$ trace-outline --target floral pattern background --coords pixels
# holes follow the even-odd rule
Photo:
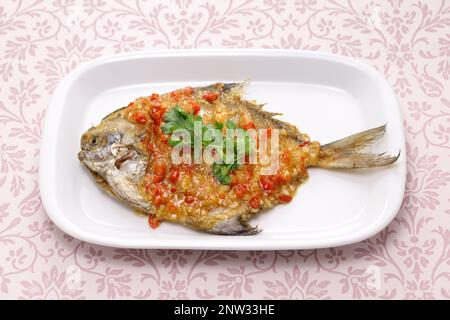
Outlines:
[[[300,0],[167,0],[3,0],[0,5],[0,298],[13,299],[118,299],[256,298],[317,299],[341,298],[356,299],[450,299],[450,290],[450,2],[442,0],[415,1],[397,0],[382,1]],[[320,50],[353,57],[373,66],[386,77],[395,90],[402,109],[406,131],[408,172],[405,198],[398,216],[386,229],[369,240],[345,247],[319,250],[247,252],[169,250],[128,250],[101,247],[82,242],[62,233],[49,220],[41,204],[38,185],[38,159],[43,117],[50,98],[58,82],[80,63],[104,55],[139,49],[220,48],[274,48]]]

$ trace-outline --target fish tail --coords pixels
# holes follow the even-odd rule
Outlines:
[[[381,126],[357,133],[342,139],[321,146],[318,163],[316,165],[317,167],[338,169],[341,168],[346,169],[363,168],[380,167],[389,165],[395,162],[400,157],[400,152],[394,156],[383,153],[378,154],[362,152],[361,151],[371,145],[382,137],[386,131],[386,125]]]

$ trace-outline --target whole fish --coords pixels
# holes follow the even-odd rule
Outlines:
[[[294,126],[274,118],[277,114],[263,111],[262,105],[242,98],[243,83],[217,83],[203,87],[187,87],[160,95],[154,93],[149,96],[141,97],[105,117],[98,126],[90,128],[81,136],[81,150],[77,157],[88,169],[96,181],[106,192],[137,210],[148,215],[150,225],[155,229],[162,220],[179,223],[195,229],[217,234],[232,235],[252,235],[261,232],[260,227],[249,225],[249,219],[260,210],[291,201],[299,185],[308,178],[307,167],[317,167],[331,169],[348,169],[386,166],[395,162],[400,155],[374,154],[363,150],[384,135],[386,127],[382,126],[358,133],[324,145],[312,140]],[[264,128],[267,141],[274,139],[276,130],[278,142],[278,164],[276,172],[266,175],[267,164],[244,162],[251,156],[247,148],[226,163],[191,163],[173,163],[172,153],[177,146],[189,156],[195,144],[191,138],[175,138],[177,130],[182,129],[195,134],[199,128],[202,133],[212,128],[224,136],[225,144],[232,145],[226,134],[226,129],[239,129],[245,133]],[[254,145],[259,143],[258,137],[247,135],[243,136]],[[203,149],[214,140],[200,142]],[[193,121],[201,121],[201,127],[194,128]]]

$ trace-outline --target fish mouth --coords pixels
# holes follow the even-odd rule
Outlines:
[[[86,157],[84,151],[79,151],[77,155],[79,161],[83,163],[84,163]]]
[[[87,154],[85,154],[89,152],[89,150],[80,150],[77,155],[78,159],[82,165],[88,169],[91,173],[96,173],[96,169],[95,171],[92,166],[93,162]]]

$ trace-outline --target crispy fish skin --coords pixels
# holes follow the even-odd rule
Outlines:
[[[99,125],[90,129],[83,134],[81,140],[81,150],[78,154],[78,158],[89,170],[99,185],[111,195],[139,210],[147,212],[152,209],[151,204],[145,201],[137,187],[138,183],[144,176],[148,160],[145,151],[139,143],[140,138],[145,133],[123,118],[124,108],[122,108],[105,117]]]
[[[158,203],[158,198],[147,195],[159,182],[148,182],[148,177],[154,177],[156,160],[149,154],[148,145],[156,139],[148,126],[129,122],[129,108],[122,108],[105,117],[100,124],[87,130],[81,137],[81,150],[77,155],[82,164],[87,167],[95,180],[106,192],[137,210],[156,215],[158,219],[179,223],[200,230],[216,234],[233,235],[253,235],[259,233],[262,229],[250,225],[248,221],[253,215],[263,209],[269,208],[292,196],[299,185],[307,179],[306,167],[315,167],[338,169],[364,168],[385,166],[393,163],[400,157],[381,154],[364,153],[363,150],[382,137],[386,130],[385,126],[374,128],[322,146],[317,142],[312,142],[306,134],[302,133],[294,126],[273,117],[278,114],[262,111],[262,105],[240,98],[244,83],[217,83],[205,87],[191,88],[192,99],[200,99],[205,92],[217,93],[219,97],[214,103],[201,103],[204,118],[219,119],[225,114],[224,120],[231,120],[240,123],[247,117],[256,129],[266,128],[279,129],[281,133],[282,149],[290,156],[299,156],[290,162],[303,160],[295,169],[288,172],[289,180],[280,187],[282,193],[277,199],[264,191],[257,201],[253,198],[242,200],[233,195],[237,187],[222,186],[212,178],[210,167],[196,165],[193,176],[181,176],[176,186],[180,191],[171,198],[182,214],[170,214],[170,208],[162,210]],[[206,191],[206,195],[196,194],[198,200],[193,204],[185,202],[196,187],[201,188],[208,184],[212,186],[213,190],[223,195],[224,199],[217,199],[215,206],[209,201],[213,196]],[[257,165],[244,165],[236,171],[236,176],[248,174],[247,169],[252,166],[257,174],[259,169]],[[161,101],[172,101],[172,92],[160,96]],[[256,188],[265,187],[264,182],[254,181],[250,187]],[[184,183],[190,179],[195,187],[185,187]],[[185,104],[187,98],[181,97],[178,103]],[[203,206],[197,205],[201,198],[204,202]],[[170,103],[166,112],[176,104]]]

